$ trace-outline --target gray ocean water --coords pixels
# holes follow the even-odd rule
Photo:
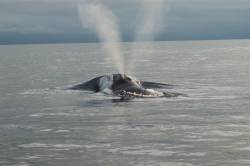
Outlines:
[[[99,93],[84,92],[67,90],[67,87],[80,83],[100,75],[116,72],[102,50],[100,44],[58,44],[36,45],[18,45],[0,46],[0,166],[7,166],[152,166],[250,166],[250,40],[229,40],[227,41],[194,41],[172,42],[132,43],[123,43],[122,47],[125,53],[125,57],[131,54],[131,49],[134,44],[139,56],[136,60],[136,67],[132,74],[140,80],[162,82],[176,85],[172,91],[188,95],[171,98],[137,99],[127,102],[119,102],[112,97]]]

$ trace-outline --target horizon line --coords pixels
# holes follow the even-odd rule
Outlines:
[[[30,41],[24,42],[18,42],[20,41],[14,42],[0,42],[0,45],[31,45],[48,44],[89,44],[104,43],[101,41],[83,41],[77,40],[75,41],[41,41],[28,42]],[[213,39],[179,39],[165,40],[161,40],[143,41],[121,41],[118,43],[139,43],[156,42],[173,42],[190,41],[217,41],[234,40],[250,40],[250,38],[215,38]]]

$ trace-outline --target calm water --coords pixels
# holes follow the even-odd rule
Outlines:
[[[0,165],[7,166],[98,166],[150,166],[192,166],[200,165],[210,166],[237,165],[246,166],[250,165],[250,47],[250,40],[236,41],[157,42],[136,44],[137,52],[139,56],[134,74],[140,80],[163,82],[178,85],[172,91],[188,94],[186,97],[148,99],[136,99],[129,102],[114,102],[113,97],[87,92],[80,92],[65,90],[69,86],[74,85],[103,74],[111,73],[115,71],[104,55],[98,44],[28,45],[0,46]],[[132,43],[124,43],[125,56],[130,54]]]

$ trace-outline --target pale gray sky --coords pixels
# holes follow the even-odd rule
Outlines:
[[[78,0],[0,0],[0,43],[21,43],[72,42],[85,42],[98,41],[94,32],[82,27],[77,10]],[[155,25],[161,27],[162,31],[156,36],[156,40],[185,40],[208,39],[237,39],[250,38],[250,0],[166,0],[164,8],[169,11],[165,13],[161,24]],[[109,7],[120,20],[121,33],[124,41],[134,40],[134,32],[137,27],[138,19],[137,15],[140,8],[138,0],[101,0],[101,2]]]

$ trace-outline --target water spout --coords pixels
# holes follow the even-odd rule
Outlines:
[[[108,56],[112,59],[113,63],[114,67],[115,66],[119,73],[124,73],[124,70],[123,57],[120,45],[120,32],[118,22],[118,20],[111,10],[109,9],[104,5],[98,1],[81,1],[83,2],[78,5],[78,11],[82,25],[87,28],[92,29],[96,32],[99,38],[103,43],[103,47],[104,47]]]

